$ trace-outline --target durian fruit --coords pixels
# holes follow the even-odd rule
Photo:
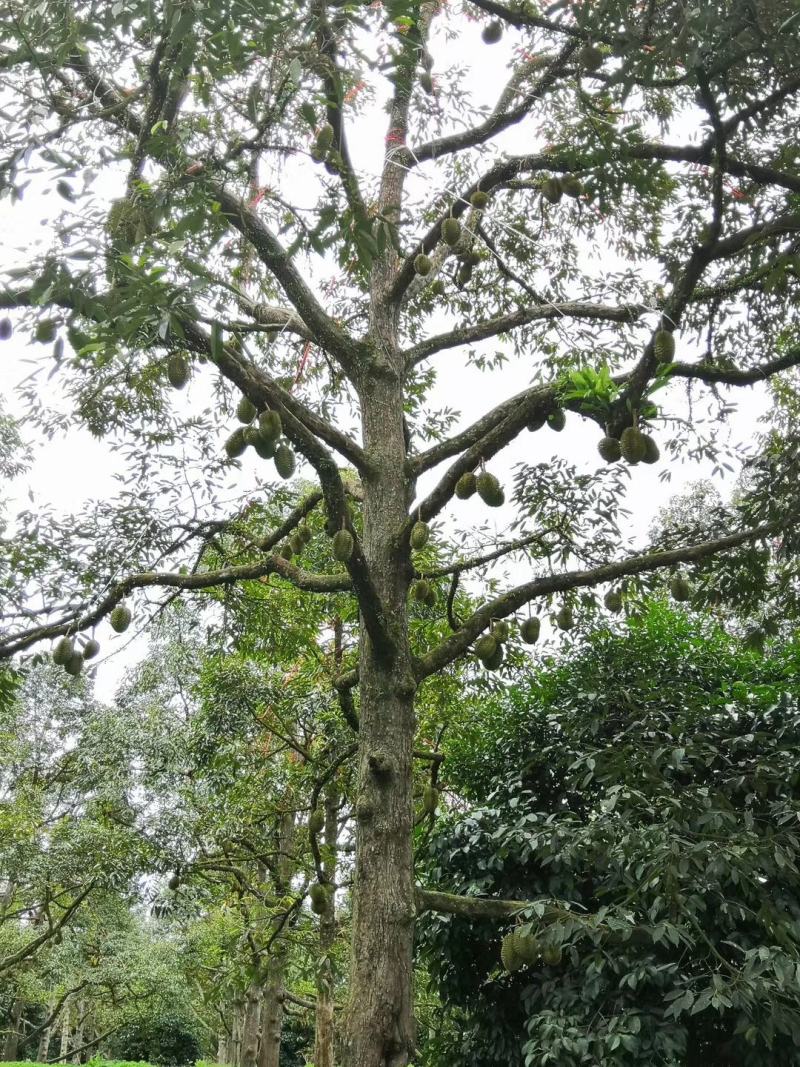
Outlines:
[[[621,593],[615,590],[610,590],[605,594],[604,601],[605,608],[613,613],[617,613],[621,611],[623,606],[623,601]]]
[[[246,451],[247,445],[244,428],[237,428],[228,439],[225,444],[225,451],[229,459],[235,459],[239,457]]]
[[[334,536],[332,540],[332,550],[334,558],[341,562],[346,562],[351,558],[354,548],[354,540],[352,535],[348,529],[340,529]]]
[[[536,617],[530,617],[522,622],[520,626],[520,634],[524,643],[529,644],[534,644],[538,640],[540,633],[540,620]]]
[[[12,325],[11,320],[7,317],[0,319],[0,341],[4,341],[10,339],[12,335]]]
[[[687,579],[681,574],[677,574],[671,579],[670,586],[670,593],[673,599],[677,602],[685,602],[690,599],[692,591],[691,586]]]
[[[423,789],[422,803],[423,811],[428,814],[434,814],[438,805],[439,797],[439,791],[433,786],[429,784]]]
[[[311,910],[317,915],[321,915],[326,912],[328,904],[328,892],[326,888],[323,884],[316,882],[310,888],[309,893],[311,906]]]
[[[495,651],[491,656],[487,657],[482,661],[486,669],[493,671],[499,669],[505,658],[505,652],[502,644],[498,644]]]
[[[415,258],[413,262],[414,269],[417,274],[423,277],[427,276],[430,272],[432,268],[432,261],[426,254],[420,253]]]
[[[525,425],[529,432],[536,432],[544,426],[547,420],[547,416],[543,414],[534,414]]]
[[[278,550],[278,555],[289,562],[294,557],[294,549],[289,541],[284,541]]]
[[[77,677],[82,671],[84,661],[81,653],[77,651],[73,651],[69,658],[64,664],[64,669],[69,675]]]
[[[479,189],[473,192],[470,197],[470,203],[473,208],[480,210],[484,209],[488,205],[489,199],[489,193]]]
[[[564,195],[573,198],[577,198],[583,193],[583,186],[579,179],[574,175],[570,174],[566,174],[561,179],[561,183]]]
[[[588,70],[593,71],[597,70],[603,64],[603,53],[594,46],[587,44],[577,54],[577,62]]]
[[[88,640],[82,651],[82,653],[84,660],[90,660],[96,657],[100,651],[100,643],[95,639],[93,638]]]
[[[472,265],[464,261],[460,266],[456,276],[457,285],[462,288],[471,280],[473,271]]]
[[[443,221],[441,231],[443,240],[451,247],[457,245],[461,235],[461,225],[458,219],[450,217]]]
[[[317,133],[314,146],[318,154],[323,157],[331,148],[334,140],[335,132],[331,124],[325,123]]]
[[[271,409],[267,409],[259,415],[258,427],[261,434],[265,439],[275,441],[280,437],[283,431],[282,422],[280,415],[277,411]]]
[[[169,359],[166,370],[169,383],[174,388],[179,390],[184,388],[188,382],[190,377],[190,369],[188,361],[182,353],[175,353]]]
[[[675,344],[674,335],[670,332],[660,328],[655,334],[653,340],[653,349],[656,360],[661,363],[668,363],[674,361],[675,351]]]
[[[499,645],[497,639],[491,634],[484,634],[475,642],[474,649],[475,654],[480,660],[484,661],[492,657],[495,653]]]
[[[564,631],[568,631],[572,629],[574,625],[574,618],[571,608],[567,605],[563,605],[555,617],[555,621],[558,628]]]
[[[433,79],[430,73],[424,70],[419,77],[419,83],[424,92],[430,95],[434,94],[434,86]]]
[[[411,590],[412,598],[418,602],[423,603],[429,600],[431,588],[430,583],[425,579],[419,579],[413,583]]]
[[[476,488],[479,495],[484,502],[491,507],[499,507],[505,502],[505,496],[499,482],[495,476],[486,471],[482,471],[476,478]]]
[[[435,606],[437,602],[437,594],[436,587],[431,583],[429,583],[429,588],[427,594],[424,599],[423,602],[426,606],[430,608]]]
[[[745,649],[749,651],[753,651],[759,653],[763,653],[766,639],[766,634],[762,627],[754,627],[748,631],[744,638],[743,644]]]
[[[598,445],[598,451],[602,459],[608,463],[614,463],[621,459],[621,447],[619,439],[609,436],[604,436],[600,441]]]
[[[55,339],[57,327],[55,321],[51,319],[45,319],[38,322],[34,333],[34,337],[37,342],[44,343],[50,343]]]
[[[501,643],[507,640],[510,635],[510,626],[507,620],[503,619],[493,621],[491,632],[497,641]]]
[[[168,888],[172,891],[177,890],[180,885],[181,880],[179,875],[177,872],[172,874],[168,881]]]
[[[423,549],[429,540],[430,530],[428,524],[422,521],[417,521],[412,528],[410,536],[410,544],[412,549],[417,550]]]
[[[254,420],[258,412],[255,406],[246,396],[242,396],[236,408],[236,416],[239,421],[244,424],[249,424]]]
[[[464,500],[473,496],[477,488],[477,480],[474,472],[465,472],[458,480],[455,486],[455,496],[459,499]]]
[[[428,288],[428,291],[431,295],[442,296],[446,295],[446,289],[443,281],[441,278],[437,278],[432,282]]]
[[[523,965],[523,961],[519,958],[517,950],[516,934],[513,930],[502,939],[501,948],[501,958],[502,964],[505,970],[510,973],[516,971]]]
[[[522,927],[518,927],[513,933],[515,945],[515,953],[521,964],[526,965],[531,965],[537,962],[542,951],[540,943],[537,937],[531,932],[525,932]]]
[[[129,607],[124,603],[120,603],[115,606],[111,612],[109,618],[109,622],[113,630],[119,634],[127,630],[132,620],[132,613]]]
[[[493,44],[499,42],[503,34],[503,23],[499,20],[494,20],[483,28],[481,36],[484,44]]]
[[[299,526],[297,532],[303,545],[309,544],[313,538],[313,533],[311,529],[307,524],[304,523]]]
[[[53,662],[57,665],[64,666],[73,654],[74,650],[74,644],[72,639],[66,636],[60,638],[54,647],[52,654]]]
[[[297,532],[294,532],[289,539],[289,543],[295,555],[297,555],[301,553],[304,547],[303,541],[302,540]]]
[[[267,459],[274,458],[276,447],[276,440],[264,437],[260,430],[254,427],[249,427],[245,435],[247,443],[251,444],[260,458]]]
[[[547,416],[547,423],[548,427],[557,432],[561,432],[564,428],[566,423],[566,416],[564,410],[559,407]]]
[[[655,464],[660,458],[660,451],[656,442],[650,435],[643,435],[645,445],[645,449],[642,462],[649,464]]]
[[[550,204],[556,204],[560,202],[563,194],[563,186],[561,180],[556,176],[551,176],[542,183],[541,190],[541,194]]]
[[[541,952],[542,962],[548,966],[558,966],[562,961],[562,949],[560,945],[551,943],[542,947]]]
[[[291,448],[288,445],[284,444],[278,447],[275,453],[274,460],[277,473],[284,479],[289,479],[294,473],[296,464],[295,455]]]
[[[310,814],[308,822],[308,828],[310,833],[317,834],[323,830],[325,823],[325,815],[323,810],[319,807],[315,807]]]
[[[632,426],[624,429],[620,437],[620,447],[622,457],[629,463],[633,465],[637,464],[643,460],[646,453],[647,447],[645,440],[645,435],[637,428]]]

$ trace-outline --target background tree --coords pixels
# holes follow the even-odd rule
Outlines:
[[[105,6],[48,0],[33,7],[12,2],[0,36],[5,115],[0,176],[12,201],[37,173],[65,203],[46,254],[12,267],[0,303],[48,351],[25,387],[32,419],[51,434],[78,422],[119,449],[130,478],[118,498],[64,521],[33,508],[14,528],[0,656],[21,655],[41,641],[84,632],[108,616],[118,631],[129,623],[128,600],[269,578],[313,596],[343,593],[358,616],[358,648],[332,683],[345,720],[358,723],[357,824],[346,1061],[359,1067],[402,1067],[413,1054],[412,945],[416,911],[448,902],[415,887],[413,861],[415,702],[419,688],[478,645],[491,668],[503,658],[487,628],[534,603],[538,612],[557,594],[562,628],[573,623],[576,591],[703,560],[796,527],[796,501],[778,515],[754,513],[733,532],[659,551],[630,552],[617,526],[628,468],[659,459],[654,429],[668,455],[720,454],[715,430],[730,411],[721,389],[757,383],[800,363],[796,318],[798,34],[789,3],[598,4],[546,12],[484,0],[450,11],[430,1],[391,0],[383,5],[185,0]],[[588,472],[550,459],[545,430],[534,439],[537,456],[515,472],[516,530],[466,539],[464,553],[428,570],[414,555],[434,523],[475,493],[489,506],[502,506],[505,492],[488,469],[524,429],[560,428],[590,426],[610,467]],[[289,478],[299,454],[319,483],[314,495],[297,496],[276,527],[223,552],[216,570],[198,565],[204,546],[241,517],[222,502],[232,466],[249,446]],[[454,383],[453,350],[501,337],[502,359],[475,350],[471,361],[489,373],[512,358],[520,379],[508,396],[464,428],[432,406],[434,377]],[[496,102],[486,111],[470,107],[444,49],[448,30],[500,50],[509,67]],[[429,584],[511,556],[522,564],[516,580],[487,581],[484,602],[463,618]],[[333,557],[311,570],[301,532],[306,514],[323,509]],[[409,595],[453,630],[424,644],[409,637]],[[710,427],[674,406],[683,382],[712,402]],[[378,153],[353,133],[384,107]],[[241,421],[220,455],[214,442],[234,406]],[[246,500],[273,491],[247,463]],[[191,403],[172,405],[166,391],[192,377]],[[48,408],[53,384],[69,402],[66,416]],[[81,670],[80,655],[60,646],[72,672]],[[587,262],[583,247],[604,249],[601,263]]]
[[[450,816],[438,823],[428,851],[429,876],[456,895],[567,901],[579,912],[629,915],[635,926],[632,938],[611,943],[564,918],[540,923],[535,907],[518,917],[517,937],[531,929],[539,947],[527,964],[500,956],[501,936],[514,929],[474,917],[428,916],[423,925],[421,948],[450,1021],[432,1039],[430,1063],[527,1064],[729,1064],[794,1063],[800,1041],[800,991],[796,978],[800,886],[797,880],[799,780],[794,753],[798,743],[797,644],[773,641],[764,659],[706,620],[676,614],[657,603],[622,629],[599,628],[492,701],[481,700],[445,740],[447,780],[453,796]]]

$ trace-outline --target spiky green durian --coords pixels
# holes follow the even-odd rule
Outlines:
[[[428,524],[420,520],[416,522],[412,528],[410,536],[410,544],[412,549],[417,550],[423,549],[429,540],[430,530]]]
[[[274,460],[277,473],[284,479],[290,479],[295,470],[296,462],[294,451],[288,445],[284,444],[276,449]]]
[[[455,496],[459,499],[464,500],[473,496],[477,489],[476,480],[476,475],[472,472],[467,472],[458,479],[455,488]]]
[[[119,634],[127,630],[132,620],[132,613],[130,608],[124,603],[120,603],[114,607],[109,616],[109,622],[113,630]]]
[[[348,529],[340,529],[334,536],[332,540],[332,551],[335,559],[341,562],[345,562],[351,558],[354,548],[354,538]]]
[[[621,457],[621,447],[619,439],[609,436],[604,436],[598,444],[598,452],[605,462],[610,463],[617,462]]]
[[[450,247],[454,247],[459,241],[461,234],[461,224],[456,218],[448,218],[443,221],[441,230],[443,239]]]
[[[538,640],[540,633],[540,618],[532,617],[523,621],[520,627],[520,634],[524,643],[529,644],[534,644]]]

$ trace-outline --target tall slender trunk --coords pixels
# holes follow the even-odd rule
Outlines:
[[[229,1062],[237,1067],[241,1067],[242,1033],[245,1005],[243,1000],[238,1000],[233,1003],[232,1016],[231,1051]]]
[[[231,1061],[228,1059],[229,1051],[229,1035],[226,1033],[220,1033],[218,1037],[216,1059],[217,1064],[230,1064]]]
[[[85,1015],[85,1005],[82,1000],[77,1002],[77,1018],[73,1044],[75,1049],[81,1049],[84,1043]],[[80,1063],[80,1053],[77,1053],[77,1059],[73,1059],[73,1062]]]
[[[59,1053],[59,1058],[63,1059],[67,1056],[70,1044],[72,1007],[71,1003],[68,999],[62,1010],[61,1031]]]
[[[244,1009],[241,1040],[240,1067],[257,1067],[259,1047],[262,994],[260,983],[252,983],[247,991]]]
[[[281,923],[283,918],[277,915],[272,924],[273,940],[264,978],[261,1020],[261,1040],[258,1058],[258,1067],[279,1067],[284,1011],[282,995],[288,960],[288,948]],[[286,896],[291,888],[291,880],[295,870],[295,862],[293,858],[296,829],[295,817],[291,803],[287,802],[287,810],[279,824],[277,838],[277,859],[272,872],[276,897]]]
[[[356,804],[356,857],[350,997],[344,1055],[348,1067],[405,1067],[414,1049],[412,990],[412,948],[415,911],[411,838],[413,821],[412,766],[415,685],[407,629],[407,600],[411,571],[409,544],[402,536],[407,522],[410,488],[405,470],[406,446],[403,419],[403,383],[393,323],[382,318],[379,304],[373,306],[376,361],[359,387],[365,448],[373,470],[364,476],[363,549],[381,605],[383,620],[390,636],[391,650],[375,646],[362,619],[359,666],[360,693],[358,798]]]
[[[334,977],[332,953],[336,935],[336,921],[335,898],[332,894],[325,912],[320,916],[319,935],[319,948],[320,956],[316,978],[314,1067],[334,1067]],[[325,795],[325,818],[324,839],[326,850],[323,866],[326,877],[336,881],[336,851],[338,840],[338,819],[339,797],[338,790],[332,785],[327,788]]]
[[[46,1061],[49,1057],[49,1048],[51,1035],[53,1027],[52,1021],[42,1032],[39,1038],[37,1053],[37,1062],[42,1063]],[[56,998],[54,994],[49,999],[48,1005],[46,1010],[48,1018],[52,1013],[56,1004]]]
[[[8,1061],[16,1061],[18,1057],[18,1051],[21,1034],[21,1023],[25,1004],[23,999],[19,996],[14,999],[9,1017],[8,1026],[3,1046],[3,1060]]]

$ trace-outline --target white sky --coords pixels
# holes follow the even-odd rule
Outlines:
[[[75,430],[39,449],[32,470],[3,492],[11,497],[10,509],[29,506],[28,493],[63,512],[76,512],[91,498],[114,494],[113,476],[118,459],[85,431]],[[466,366],[466,351],[455,349],[435,357],[440,379],[431,399],[431,407],[447,406],[461,411],[458,428],[463,428],[497,403],[529,385],[529,370],[524,361],[511,361],[502,371],[482,374]],[[434,79],[455,61],[470,67],[462,83],[476,106],[492,105],[504,79],[515,33],[507,33],[500,44],[489,50],[480,43],[480,25],[467,22],[459,39],[446,41],[446,24],[438,19],[430,48],[435,60]],[[20,205],[0,200],[0,268],[21,263],[51,244],[52,218],[65,209],[65,202],[36,182]],[[551,453],[562,455],[588,469],[597,466],[597,425],[569,415],[567,430],[557,435],[544,428],[533,436],[525,432],[489,466],[510,486],[512,466],[521,461],[541,461]],[[694,480],[711,475],[711,465],[671,463],[671,482],[658,481],[666,460],[652,467],[641,465],[633,470],[627,505],[632,511],[629,533],[642,537],[660,506]],[[24,415],[16,388],[40,361],[49,359],[50,346],[29,344],[21,331],[0,347],[0,392],[10,413]],[[380,165],[387,118],[381,101],[367,116],[361,117],[350,141],[357,169],[373,175]],[[142,639],[129,644],[129,634],[116,638],[105,625],[100,633],[105,662],[100,662],[96,687],[101,698],[109,698],[125,665],[145,647]],[[730,422],[737,441],[746,441],[756,435],[758,419],[766,409],[766,391],[761,387],[732,391],[740,409]],[[285,169],[286,187],[306,202],[313,202],[315,186],[305,164]],[[497,142],[499,151],[519,152],[536,134],[531,122],[508,131]],[[474,500],[455,503],[451,511],[460,527],[486,520],[486,508]],[[665,413],[686,414],[685,389],[678,384],[656,397]],[[247,453],[241,473],[231,472],[231,496],[252,478],[258,461]],[[208,382],[195,381],[175,399],[182,404],[196,404],[208,396]],[[436,192],[440,187],[434,168],[427,164],[413,179],[412,188],[425,181]],[[603,263],[586,253],[585,264],[598,272],[608,265],[605,251]],[[502,509],[492,513],[501,534],[511,511]],[[678,359],[693,355],[679,336]],[[688,139],[688,129],[678,129],[675,138]],[[419,488],[423,494],[433,480],[429,475]],[[213,369],[208,364],[194,373],[210,375]],[[119,192],[109,187],[109,200]],[[619,265],[612,257],[609,262],[614,269]],[[500,347],[490,342],[488,351]]]

